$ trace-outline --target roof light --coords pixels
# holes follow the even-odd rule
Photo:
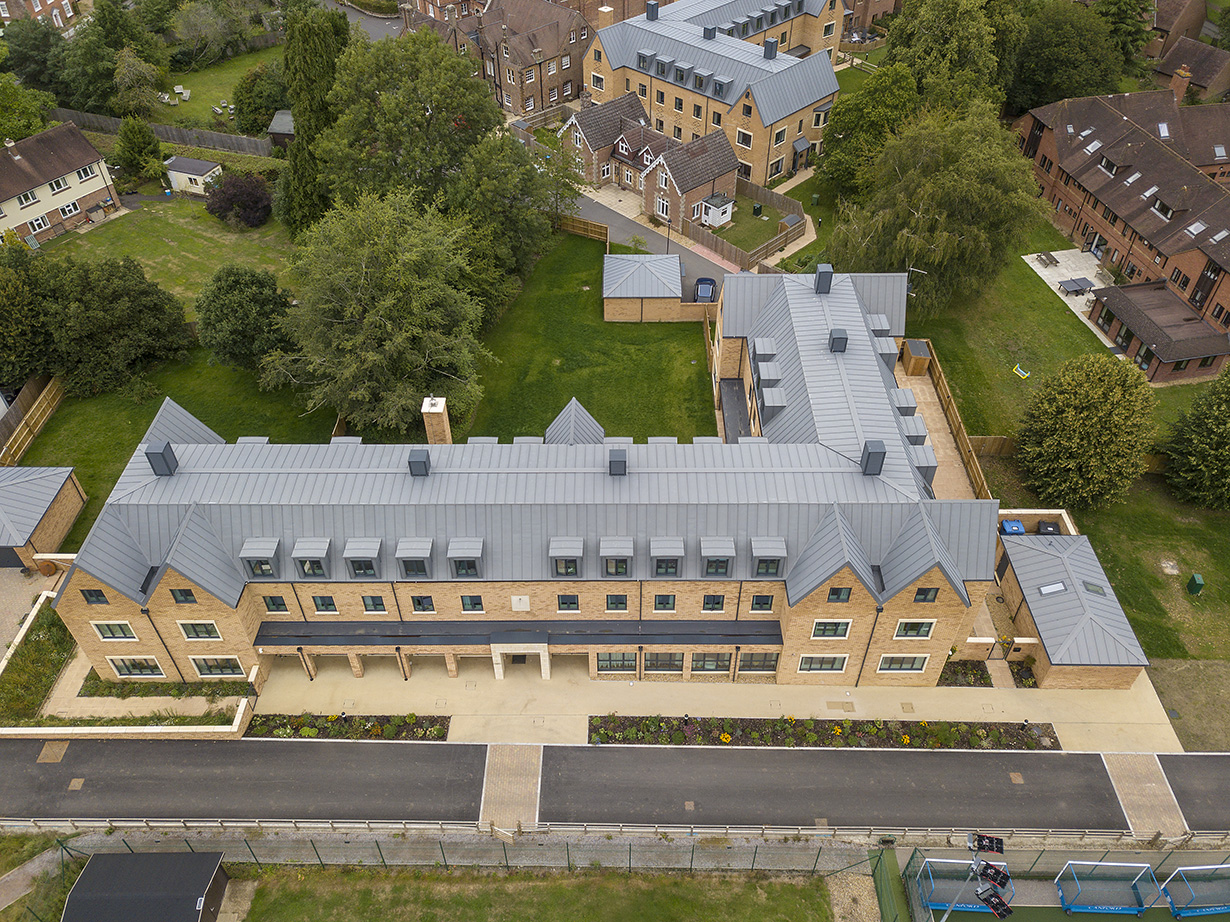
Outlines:
[[[1063,581],[1049,584],[1039,587],[1039,593],[1044,596],[1058,593],[1064,591],[1066,587]]]
[[[1214,148],[1215,159],[1220,160],[1228,159],[1225,145],[1219,144],[1215,144],[1213,150]]]
[[[1138,171],[1131,174],[1124,182],[1124,186],[1129,186],[1138,179],[1139,179],[1142,174]]]
[[[1088,145],[1084,148],[1086,154],[1092,154],[1102,147],[1102,141],[1095,139]]]
[[[1147,199],[1157,192],[1159,187],[1156,185],[1152,185],[1141,194],[1141,199]]]
[[[1207,228],[1207,224],[1202,221],[1198,221],[1186,228],[1186,231],[1190,236],[1195,237],[1205,230]]]
[[[1164,122],[1160,122],[1158,125],[1158,133],[1160,138],[1167,139],[1170,135],[1168,123]]]

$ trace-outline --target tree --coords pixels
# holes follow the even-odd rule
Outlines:
[[[563,145],[558,137],[552,135],[544,142],[540,142],[534,153],[534,162],[546,186],[547,192],[546,210],[553,224],[557,225],[563,216],[575,214],[579,209],[578,199],[581,194],[581,179],[579,159]]]
[[[160,145],[151,127],[139,118],[124,118],[118,131],[114,154],[116,161],[130,175],[142,174],[147,168],[152,160],[161,164],[161,150]]]
[[[161,79],[157,68],[143,61],[132,46],[126,46],[117,53],[114,80],[117,90],[117,94],[111,106],[119,115],[149,118],[157,101],[158,85]]]
[[[137,0],[135,8],[135,15],[143,27],[152,33],[166,33],[170,28],[172,18],[178,6],[177,0]]]
[[[46,314],[48,307],[41,296],[39,283],[33,278],[39,261],[34,259],[29,248],[10,230],[5,233],[0,249],[0,384],[20,385],[33,375],[45,371],[47,358],[51,350],[52,338]]]
[[[272,66],[262,63],[248,70],[233,90],[231,100],[235,108],[236,124],[240,131],[249,134],[257,134],[265,131],[277,110],[288,108],[290,104],[286,84],[282,74],[281,66],[276,63]]]
[[[1066,361],[1057,372],[1043,380],[1027,404],[1017,436],[1017,457],[1026,483],[1047,506],[1062,506],[1080,509],[1096,507],[1121,499],[1145,468],[1144,454],[1148,451],[1153,431],[1152,414],[1155,400],[1144,373],[1133,364],[1101,352]]]
[[[1009,106],[1016,111],[1023,111],[1063,99],[1116,92],[1122,71],[1122,57],[1112,38],[1106,21],[1084,5],[1066,0],[1047,0],[1028,20],[1029,29],[1022,46],[1017,76],[1009,94]]]
[[[260,227],[269,219],[272,209],[272,198],[265,179],[258,175],[243,173],[225,172],[220,181],[207,193],[206,212],[222,220],[231,220],[249,227]]]
[[[290,292],[278,287],[276,278],[270,271],[235,265],[227,265],[218,269],[201,290],[195,302],[199,340],[220,362],[256,371],[265,355],[278,350],[286,351],[291,347],[281,326],[291,302]]]
[[[45,274],[46,302],[53,306],[49,322],[53,332],[54,346],[51,370],[62,375],[67,392],[78,394],[96,394],[118,388],[155,362],[184,354],[190,342],[180,301],[147,278],[141,266],[129,257],[84,262],[68,259],[54,264],[54,271]]]
[[[4,43],[8,48],[9,55],[7,65],[26,88],[59,94],[63,88],[60,71],[64,62],[64,55],[68,43],[51,22],[45,19],[18,19],[6,24],[4,28]]]
[[[55,98],[49,93],[23,88],[12,73],[0,74],[0,137],[19,140],[37,133],[44,128],[46,111],[55,106]]]
[[[1036,7],[1039,0],[986,0],[984,12],[995,38],[991,49],[997,61],[994,80],[997,87],[1005,93],[1010,89],[1015,78],[1025,37],[1028,32],[1027,18]]]
[[[825,132],[825,150],[820,169],[842,194],[852,195],[865,192],[870,182],[870,171],[889,137],[919,110],[920,99],[914,78],[905,64],[898,63],[878,68],[868,79],[861,89],[852,94],[841,94],[833,105]]]
[[[870,174],[871,186],[864,204],[846,208],[828,245],[830,261],[848,271],[919,271],[910,275],[913,288],[912,312],[927,316],[943,308],[959,293],[968,293],[998,268],[1025,231],[1045,214],[1028,161],[1020,156],[1012,133],[1001,126],[989,104],[976,101],[966,113],[928,112],[913,120],[885,145]]]
[[[1168,459],[1165,478],[1177,497],[1184,501],[1215,509],[1230,509],[1230,370],[1224,369],[1207,388],[1203,389],[1195,396],[1189,409],[1181,413],[1172,430],[1166,450]]]
[[[1151,27],[1153,22],[1154,6],[1153,0],[1096,0],[1092,8],[1108,24],[1112,41],[1118,46],[1124,65],[1130,64],[1152,37]]]
[[[887,64],[902,63],[913,73],[920,92],[929,104],[957,108],[976,98],[996,99],[995,80],[998,65],[993,52],[994,36],[983,9],[984,0],[906,0],[902,13],[894,18],[888,33]]]
[[[300,301],[289,308],[283,327],[295,348],[271,353],[264,360],[263,386],[295,385],[310,408],[330,406],[355,427],[383,427],[403,432],[419,423],[421,401],[430,393],[446,396],[455,419],[465,418],[474,408],[481,394],[477,370],[477,359],[485,354],[475,335],[481,319],[481,307],[466,290],[468,269],[464,255],[464,241],[470,230],[464,222],[440,215],[434,208],[423,209],[406,194],[393,193],[383,199],[365,194],[352,206],[337,206],[303,235],[291,261]]]
[[[1219,31],[1219,36],[1216,42],[1217,46],[1225,50],[1230,50],[1230,4],[1222,7],[1218,15],[1217,20]]]
[[[190,66],[197,67],[213,63],[221,58],[231,35],[230,23],[213,6],[204,0],[196,0],[183,6],[173,16],[173,28],[181,43],[181,47]]]
[[[450,174],[464,159],[466,153],[504,120],[485,82],[473,75],[474,61],[443,44],[433,30],[424,29],[399,39],[388,38],[372,43],[356,38],[338,62],[336,83],[328,98],[338,118],[315,142],[316,157],[329,163],[330,189],[336,201],[351,202],[361,193],[417,189],[427,203],[443,190]]]
[[[165,42],[145,29],[136,14],[123,8],[117,0],[95,0],[93,12],[93,24],[97,26],[104,44],[115,54],[127,47],[132,47],[141,59],[165,72],[169,56]]]
[[[117,92],[114,80],[116,66],[115,51],[106,45],[102,31],[96,23],[88,22],[77,30],[64,52],[62,81],[59,99],[66,106],[84,111],[106,113]]]
[[[276,201],[279,219],[296,235],[321,217],[328,208],[328,192],[312,147],[320,132],[332,123],[333,113],[328,102],[328,93],[334,82],[337,60],[349,40],[349,26],[344,13],[339,10],[327,10],[298,2],[287,11],[287,38],[284,48],[284,68],[288,92],[295,115],[295,138],[289,146],[287,164],[280,176]]]

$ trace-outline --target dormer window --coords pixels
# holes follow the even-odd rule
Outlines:
[[[675,81],[682,84],[686,81],[686,74],[683,69],[676,67],[674,71],[674,77]]]
[[[630,572],[630,563],[633,553],[633,539],[628,537],[605,537],[600,540],[599,553],[603,560],[603,567],[606,577],[627,577]]]
[[[426,579],[431,577],[431,566],[432,538],[403,538],[398,540],[395,555],[399,562],[402,575],[408,579]]]
[[[292,553],[295,564],[297,574],[302,577],[312,579],[328,577],[326,565],[330,539],[310,538],[296,540]]]
[[[276,554],[279,543],[279,539],[251,538],[245,541],[240,552],[240,557],[243,563],[245,571],[255,579],[268,579],[276,577]]]
[[[783,571],[783,563],[786,556],[786,548],[784,539],[776,537],[759,537],[752,539],[752,551],[755,562],[755,575],[760,578],[776,578],[781,576]]]
[[[667,66],[665,62],[660,61],[656,63],[656,71],[658,76],[665,77],[667,74]]]
[[[647,150],[644,154],[643,159],[644,164],[648,166],[651,162],[652,159],[651,152]]]
[[[629,148],[625,140],[621,138],[618,143],[619,152],[625,155],[629,153]]]
[[[1118,167],[1108,158],[1105,156],[1101,156],[1099,163],[1099,167],[1111,176],[1115,175]]]
[[[701,539],[701,554],[704,559],[705,573],[706,577],[725,577],[730,575],[735,551],[733,539],[725,537],[710,537]]]
[[[456,578],[477,578],[480,574],[480,565],[482,554],[483,538],[455,538],[449,541],[447,554],[453,574]]]
[[[377,563],[379,556],[381,544],[381,539],[349,539],[346,543],[343,554],[351,574],[355,578],[375,578],[377,574]]]
[[[654,575],[658,577],[677,577],[680,573],[680,566],[684,553],[683,539],[676,537],[660,537],[651,539],[650,548],[654,566]]]
[[[574,578],[580,576],[580,566],[583,553],[583,538],[551,538],[549,545],[549,554],[554,575],[560,578]]]
[[[694,75],[693,82],[694,80],[694,88],[697,90],[703,90],[704,84],[704,77],[700,75]]]
[[[726,84],[715,80],[713,87],[714,95],[720,99],[725,97],[726,93]]]
[[[1170,220],[1173,215],[1173,209],[1167,205],[1158,198],[1154,200],[1152,210],[1166,220]]]
[[[641,70],[647,70],[649,65],[649,61],[647,56],[643,54],[638,54],[637,59],[637,67]]]

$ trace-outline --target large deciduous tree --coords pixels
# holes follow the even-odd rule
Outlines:
[[[277,110],[288,108],[290,104],[287,87],[280,65],[276,63],[272,66],[262,63],[247,71],[234,88],[231,99],[235,107],[236,124],[240,131],[249,134],[257,134],[265,131]]]
[[[270,218],[272,198],[266,182],[262,176],[244,173],[225,172],[220,181],[207,192],[206,212],[224,221],[233,222],[249,227],[260,227]]]
[[[856,93],[840,95],[833,106],[824,139],[824,154],[820,169],[843,195],[855,195],[865,191],[870,182],[870,172],[889,137],[919,110],[920,100],[914,77],[905,65],[898,63],[879,68]]]
[[[1122,56],[1113,39],[1107,21],[1083,5],[1066,0],[1047,0],[1028,20],[1028,31],[1023,43],[1016,78],[1009,92],[1009,106],[1018,112],[1067,98],[1115,92],[1122,72]]]
[[[219,268],[201,290],[195,302],[198,324],[199,342],[221,362],[256,372],[264,356],[277,350],[285,351],[291,346],[281,326],[291,302],[290,292],[280,288],[274,275],[267,271],[236,265],[229,265]]]
[[[864,203],[846,208],[829,244],[830,261],[848,271],[919,271],[910,277],[915,293],[910,309],[925,316],[944,308],[958,293],[971,293],[993,272],[1026,230],[1044,215],[1028,160],[1021,158],[1012,134],[1001,126],[987,103],[975,103],[966,113],[928,112],[917,118],[886,144],[870,174],[871,188]]]
[[[1054,374],[1043,380],[1027,405],[1017,435],[1017,456],[1025,481],[1045,505],[1080,509],[1098,507],[1122,498],[1145,469],[1144,454],[1149,450],[1153,428],[1152,415],[1155,399],[1144,374],[1134,365],[1103,352],[1069,360]]]
[[[55,106],[55,98],[48,93],[23,87],[11,73],[0,74],[0,137],[16,140],[20,140],[44,130],[46,111]]]
[[[998,94],[995,84],[998,66],[993,50],[995,37],[983,8],[985,0],[906,0],[902,13],[895,17],[889,29],[886,63],[902,63],[913,73],[921,93],[929,104],[957,108],[972,99],[982,98],[995,99]]]
[[[83,111],[106,113],[117,91],[114,80],[116,63],[116,52],[106,44],[102,30],[96,23],[90,22],[78,28],[63,54],[63,71],[59,98],[62,104]]]
[[[4,40],[9,52],[7,67],[20,78],[22,85],[28,88],[59,94],[63,91],[62,69],[64,65],[64,56],[68,43],[51,22],[45,19],[18,19],[6,24],[4,28]]]
[[[396,192],[382,199],[367,194],[351,206],[337,206],[303,235],[292,262],[299,302],[289,308],[283,327],[294,347],[265,356],[262,379],[264,386],[295,385],[310,408],[330,406],[356,427],[382,427],[402,432],[419,425],[421,402],[429,393],[446,396],[455,419],[465,418],[481,396],[476,363],[484,352],[475,335],[481,320],[482,308],[468,290],[470,267],[466,262],[465,241],[470,230],[464,221],[442,216],[432,208],[424,209],[408,195]]]
[[[112,103],[112,109],[122,116],[134,116],[148,119],[157,101],[158,86],[161,78],[157,68],[142,60],[130,45],[117,52],[114,77],[117,93]]]
[[[1181,413],[1173,428],[1166,450],[1169,457],[1166,472],[1167,481],[1177,496],[1182,500],[1215,509],[1230,509],[1230,371],[1224,369],[1211,384],[1197,394],[1188,410]]]
[[[399,39],[386,38],[374,43],[355,39],[338,62],[337,79],[329,98],[338,119],[320,135],[315,146],[317,156],[330,164],[329,177],[335,201],[353,202],[362,193],[401,189],[418,189],[424,201],[433,201],[469,150],[504,120],[485,82],[474,75],[474,61],[443,44],[433,31],[424,29]]]

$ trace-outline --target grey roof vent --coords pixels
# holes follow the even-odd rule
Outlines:
[[[646,21],[656,21],[658,18],[659,5],[657,0],[649,0],[646,4]]]
[[[169,442],[163,441],[148,446],[146,450],[146,456],[153,472],[157,476],[172,476],[178,468],[178,462]]]
[[[847,331],[843,328],[834,328],[830,330],[829,343],[829,351],[835,353],[845,353],[848,342],[848,336]]]
[[[833,268],[831,264],[819,264],[816,269],[814,281],[814,291],[819,294],[826,294],[830,292],[833,274]]]
[[[716,36],[716,26],[711,25],[703,26],[703,38],[706,40],[713,40]]]
[[[862,473],[867,476],[876,476],[881,473],[886,455],[886,449],[882,440],[867,440],[863,446],[861,461]]]
[[[410,450],[408,457],[408,464],[411,475],[415,477],[425,477],[429,475],[430,469],[430,458],[428,450],[424,448],[415,448]]]
[[[764,57],[767,61],[776,58],[777,54],[778,43],[777,39],[767,38],[764,44]]]
[[[623,448],[611,448],[608,455],[609,475],[614,477],[617,476],[626,476],[627,472],[627,450]]]

